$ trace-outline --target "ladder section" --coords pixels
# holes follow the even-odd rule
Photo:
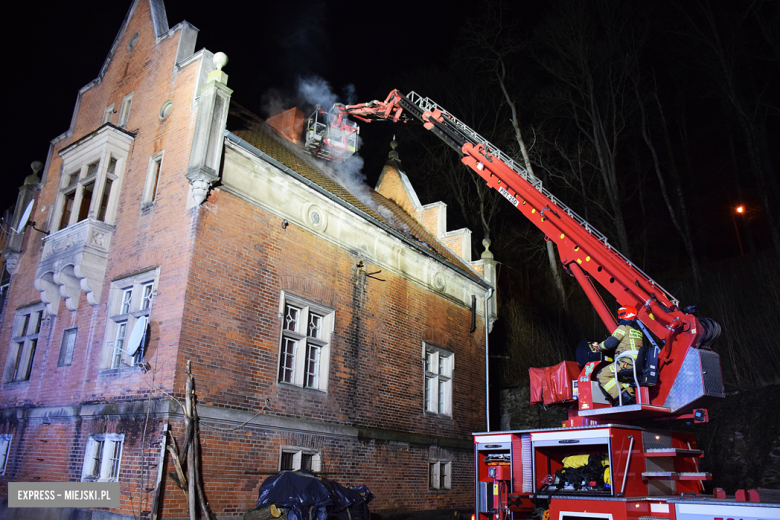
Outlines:
[[[575,212],[554,195],[542,186],[542,181],[528,172],[526,168],[513,159],[435,102],[412,91],[405,97],[424,112],[430,112],[439,111],[454,128],[465,138],[474,144],[481,144],[484,148],[488,157],[492,156],[497,157],[541,193],[566,213],[582,227],[602,243],[613,253],[618,256],[627,264],[636,271],[642,274],[649,283],[661,290],[673,304],[679,308],[679,301],[659,284],[651,278],[609,243],[606,236],[591,225],[582,217]]]

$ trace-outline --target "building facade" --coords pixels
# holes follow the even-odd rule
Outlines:
[[[184,400],[188,365],[193,373],[199,418],[203,481],[210,508],[219,517],[240,516],[254,505],[261,480],[285,470],[305,469],[349,485],[366,484],[376,496],[371,510],[386,514],[469,508],[473,501],[473,456],[470,433],[485,426],[485,329],[495,317],[495,307],[484,303],[495,277],[492,257],[472,261],[469,230],[446,231],[446,205],[420,203],[393,149],[375,189],[343,181],[337,167],[305,154],[298,144],[304,119],[296,109],[264,122],[231,101],[223,55],[195,49],[197,30],[185,21],[169,29],[162,0],[134,0],[98,77],[80,91],[69,130],[54,140],[40,178],[32,175],[21,189],[13,223],[20,232],[9,234],[4,253],[11,277],[0,327],[0,362],[4,363],[0,399],[0,455],[3,482],[119,481],[122,505],[106,515],[187,517],[185,493],[177,486],[166,445],[184,440]],[[30,200],[36,230],[20,221]]]

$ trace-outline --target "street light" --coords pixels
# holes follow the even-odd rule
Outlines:
[[[733,213],[731,213],[732,220],[734,227],[739,246],[741,256],[744,256],[744,252],[739,231],[736,220]],[[740,205],[735,208],[735,213],[740,214],[740,215],[744,213],[744,206]]]

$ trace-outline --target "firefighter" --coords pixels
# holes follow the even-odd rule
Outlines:
[[[632,368],[639,350],[643,345],[643,334],[636,324],[637,312],[636,308],[632,306],[623,306],[618,311],[619,324],[610,337],[600,343],[593,343],[593,346],[602,351],[616,349],[615,357],[627,351],[631,351],[632,355],[619,359],[618,364],[618,371]],[[614,370],[614,364],[610,363],[597,373],[597,378],[602,389],[612,398],[613,402],[618,400],[619,394],[622,390],[623,395],[622,404],[634,404],[634,390],[630,385],[616,381]]]

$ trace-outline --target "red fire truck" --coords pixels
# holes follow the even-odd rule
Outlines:
[[[341,160],[356,150],[356,144],[349,140],[359,130],[347,115],[365,122],[380,120],[399,122],[417,120],[462,156],[461,161],[501,194],[554,242],[566,271],[578,281],[609,332],[616,329],[617,321],[592,282],[597,281],[622,306],[632,306],[639,312],[637,321],[650,345],[626,375],[617,371],[617,360],[601,358],[583,362],[583,367],[574,362],[532,371],[532,398],[542,403],[569,406],[568,418],[559,429],[475,433],[475,520],[538,519],[570,520],[591,519],[620,520],[657,518],[675,520],[719,519],[748,520],[780,520],[780,491],[759,490],[741,491],[729,499],[720,488],[705,498],[703,482],[712,476],[700,470],[699,460],[703,455],[693,434],[631,426],[638,419],[687,419],[694,422],[707,422],[706,404],[724,395],[719,355],[709,349],[720,333],[720,326],[711,320],[694,316],[695,307],[681,308],[678,300],[608,243],[607,238],[543,187],[537,177],[429,98],[393,90],[385,100],[353,105],[335,105],[329,113],[318,110],[308,126],[306,143],[312,154],[331,160]],[[636,404],[611,403],[594,379],[600,367],[614,362],[616,377],[635,388]]]

